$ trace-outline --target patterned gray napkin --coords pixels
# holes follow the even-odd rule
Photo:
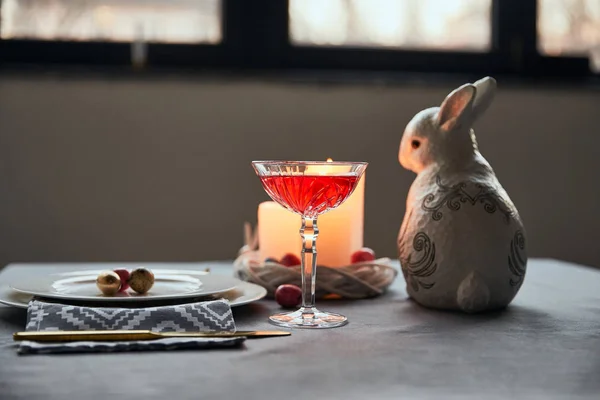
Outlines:
[[[235,325],[231,308],[226,300],[207,301],[188,304],[133,309],[127,308],[95,308],[43,302],[38,300],[31,300],[28,309],[26,331],[73,330],[150,330],[159,332],[214,331],[235,331]],[[233,347],[242,343],[246,338],[169,338],[146,341],[92,342],[85,341],[64,343],[45,343],[29,341],[22,341],[18,350],[20,354],[128,351],[151,350],[170,350]]]

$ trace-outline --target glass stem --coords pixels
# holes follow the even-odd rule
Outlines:
[[[314,306],[315,302],[316,277],[317,257],[316,242],[319,232],[317,224],[317,218],[311,218],[302,216],[302,225],[300,231],[303,245],[302,250],[301,264],[302,272],[302,307],[309,313]]]

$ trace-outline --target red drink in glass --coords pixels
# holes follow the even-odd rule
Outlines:
[[[273,200],[290,210],[301,215],[315,217],[330,209],[335,208],[348,198],[356,186],[358,179],[358,175],[341,175],[337,176],[319,175],[297,175],[299,176],[274,175],[260,178],[264,188]]]
[[[274,325],[296,328],[331,328],[341,326],[347,323],[347,318],[343,315],[321,311],[314,307],[317,258],[317,239],[319,232],[317,225],[317,216],[341,205],[353,192],[367,166],[366,162],[326,162],[304,161],[254,161],[252,164],[265,190],[274,201],[301,216],[300,234],[302,238],[301,263],[302,291],[302,307],[297,311],[272,315],[269,319]]]

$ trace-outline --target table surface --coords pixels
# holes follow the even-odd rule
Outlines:
[[[247,341],[243,348],[226,350],[98,354],[17,356],[11,333],[25,327],[26,311],[0,306],[0,399],[175,399],[309,399],[486,398],[566,398],[600,399],[600,271],[554,260],[529,260],[527,278],[521,291],[508,310],[489,314],[473,315],[426,310],[407,298],[401,273],[388,294],[377,298],[358,301],[329,301],[318,304],[320,308],[345,314],[351,322],[345,327],[328,330],[294,330],[291,337]],[[280,310],[273,300],[265,300],[233,310],[238,329],[274,329],[266,320],[269,315]],[[231,274],[231,262],[208,262],[201,267],[211,266],[213,273]],[[3,280],[16,269],[0,274]]]

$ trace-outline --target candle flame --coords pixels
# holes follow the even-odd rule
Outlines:
[[[330,158],[327,158],[326,162],[330,163],[334,161]]]

